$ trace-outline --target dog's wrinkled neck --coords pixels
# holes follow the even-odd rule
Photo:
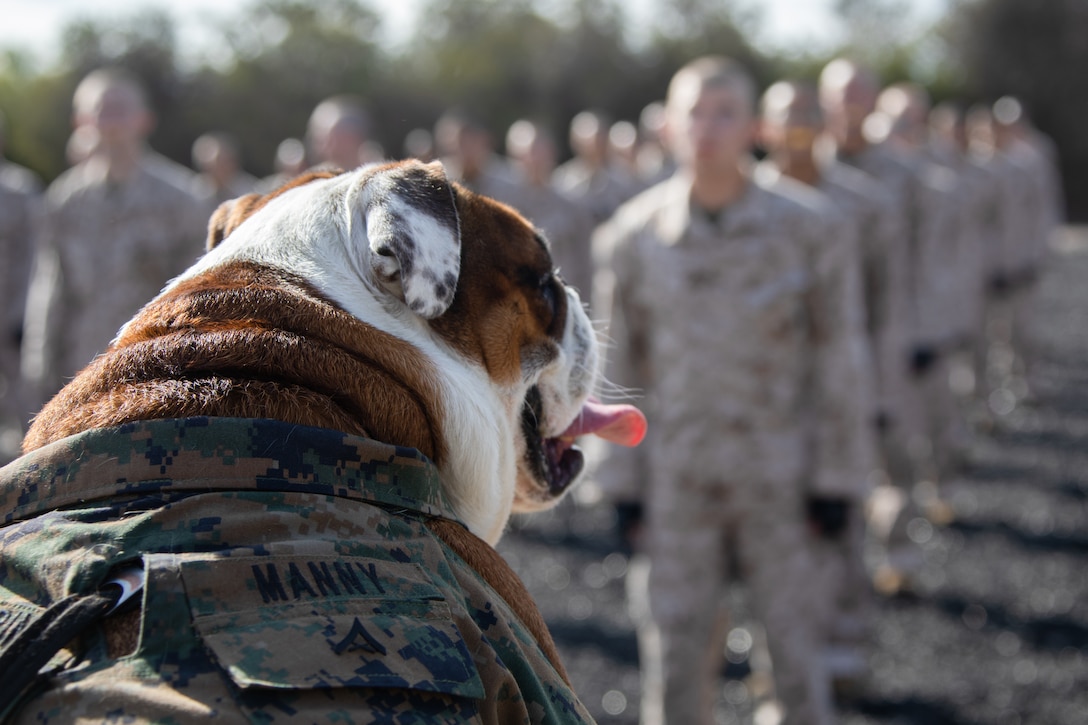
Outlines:
[[[114,426],[137,420],[207,415],[272,418],[302,425],[324,427],[415,448],[441,466],[447,453],[435,401],[442,400],[426,362],[407,344],[347,314],[290,274],[246,263],[236,263],[188,280],[148,304],[106,352],[91,363],[38,414],[24,442],[25,452],[86,428]]]

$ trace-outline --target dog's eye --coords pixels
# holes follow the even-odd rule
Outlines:
[[[561,318],[564,314],[563,303],[565,299],[565,293],[562,283],[555,274],[548,274],[540,280],[540,293],[547,307],[548,313],[547,327],[552,334],[558,334],[557,329],[562,327]]]
[[[561,333],[566,313],[565,307],[566,295],[565,289],[557,274],[551,271],[543,275],[537,270],[531,270],[527,268],[521,268],[519,275],[525,290],[533,299],[534,310],[541,315],[541,320],[550,334],[557,335]]]
[[[553,316],[558,313],[558,282],[554,275],[550,274],[542,278],[540,282],[540,291]]]

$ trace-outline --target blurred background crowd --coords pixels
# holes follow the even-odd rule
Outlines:
[[[757,588],[782,706],[790,722],[828,722],[832,680],[864,676],[854,646],[866,637],[870,594],[907,588],[919,557],[905,527],[922,517],[940,525],[950,517],[940,486],[961,471],[971,431],[1031,398],[1031,309],[1038,270],[1056,226],[1088,215],[1088,141],[1079,130],[1088,113],[1088,7],[1077,1],[966,0],[949,3],[931,24],[910,24],[906,0],[840,0],[833,6],[846,32],[834,46],[771,48],[754,43],[761,17],[754,5],[703,0],[656,0],[634,25],[628,3],[576,1],[551,3],[444,0],[425,3],[407,40],[396,48],[383,43],[382,14],[364,2],[259,0],[217,27],[223,50],[202,62],[182,57],[172,17],[164,12],[75,20],[64,29],[59,59],[48,69],[12,48],[0,64],[0,256],[3,268],[2,460],[14,457],[28,416],[100,350],[140,305],[202,253],[205,221],[220,201],[268,189],[310,167],[347,167],[394,158],[440,159],[453,179],[516,207],[547,233],[563,276],[580,290],[601,326],[656,304],[675,306],[681,325],[697,318],[729,330],[729,304],[707,311],[693,281],[690,297],[638,301],[633,270],[651,262],[625,250],[650,222],[631,220],[661,197],[675,175],[700,178],[699,154],[677,154],[676,126],[721,86],[758,130],[725,166],[744,167],[753,186],[818,213],[783,211],[794,222],[771,221],[777,201],[743,219],[756,230],[730,231],[736,198],[706,208],[709,238],[813,237],[842,276],[829,277],[806,311],[824,344],[790,349],[802,363],[781,374],[811,384],[834,415],[805,423],[841,480],[798,500],[796,528],[813,557],[783,567],[798,541],[721,519],[706,528],[729,531],[728,545],[675,538],[664,509],[687,535],[694,531],[683,511],[647,489],[668,483],[642,480],[663,460],[696,459],[706,469],[753,464],[748,448],[734,462],[711,442],[693,443],[668,409],[662,364],[689,371],[689,389],[714,399],[717,370],[681,362],[642,340],[632,319],[610,331],[611,383],[645,396],[652,422],[675,434],[656,460],[602,456],[595,474],[598,493],[615,505],[626,550],[667,565],[674,578],[655,581],[634,562],[629,575],[644,664],[643,719],[652,723],[679,698],[692,707],[669,721],[697,722],[709,712],[701,682],[721,664],[692,657],[691,641],[722,651],[713,617],[674,603],[722,596],[683,585],[701,577],[683,561],[744,570],[740,578]],[[683,410],[715,422],[718,437],[784,444],[754,458],[768,465],[748,477],[775,483],[793,444],[758,410],[740,434],[698,400]],[[722,338],[721,380],[751,361],[730,351],[781,344],[780,329],[766,343]],[[751,522],[783,522],[784,503],[744,499]],[[805,627],[794,627],[798,596],[816,613]],[[785,268],[771,267],[763,287],[792,284]],[[690,60],[711,55],[737,63],[691,70]],[[680,68],[699,79],[694,91],[676,91]]]

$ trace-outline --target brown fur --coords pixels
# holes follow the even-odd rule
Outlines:
[[[409,344],[356,319],[321,298],[303,282],[281,272],[246,263],[236,263],[191,279],[146,307],[113,345],[84,369],[35,418],[22,445],[25,452],[88,428],[113,426],[137,420],[206,415],[272,418],[292,423],[332,428],[418,449],[440,465],[447,455],[440,425],[443,413],[432,366]]]
[[[513,384],[521,378],[521,361],[529,348],[540,345],[550,332],[542,321],[553,318],[542,306],[537,289],[528,283],[553,271],[550,253],[542,239],[534,239],[534,231],[517,212],[509,207],[457,187],[457,204],[461,222],[462,258],[458,292],[449,310],[431,323],[433,328],[454,346],[468,356],[482,361],[491,378],[499,384]],[[555,315],[561,325],[566,315],[564,296]]]

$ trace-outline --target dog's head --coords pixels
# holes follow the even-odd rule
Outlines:
[[[416,392],[425,399],[437,389],[438,399],[421,401],[438,417],[438,444],[432,447],[453,505],[472,531],[491,542],[497,541],[512,511],[536,511],[554,505],[582,471],[583,458],[573,439],[589,432],[629,446],[639,442],[646,424],[640,413],[629,406],[604,406],[590,396],[597,382],[598,344],[577,292],[557,275],[545,238],[513,209],[448,182],[440,163],[405,161],[333,175],[306,176],[267,196],[251,195],[222,205],[211,220],[208,254],[174,286],[234,263],[256,264],[291,271],[356,319],[408,344],[419,358],[410,362],[430,383]],[[393,440],[385,442],[420,447],[418,440]]]

